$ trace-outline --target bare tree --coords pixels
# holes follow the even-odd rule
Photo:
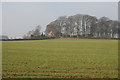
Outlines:
[[[35,36],[39,36],[40,35],[41,27],[39,24],[34,31],[33,34]]]
[[[77,15],[69,16],[70,17],[62,16],[60,17],[54,21],[48,24],[46,30],[46,34],[52,31],[56,36],[56,37],[65,36],[70,36],[71,38],[71,34],[75,33],[75,35],[76,33],[78,38],[80,34],[85,35],[85,37],[91,36],[92,37],[98,37],[111,38],[109,37],[113,38],[112,37],[114,38],[116,36],[117,38],[118,34],[118,30],[120,30],[118,26],[118,21],[114,21],[109,19],[110,18],[104,17],[99,18],[101,19],[97,19],[96,17],[88,15],[78,14]]]

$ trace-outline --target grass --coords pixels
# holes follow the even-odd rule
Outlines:
[[[2,55],[2,67],[3,65],[2,72],[3,78],[49,78],[117,78],[118,76],[118,41],[116,40],[104,40],[86,39],[56,39],[52,40],[45,40],[17,41],[3,41],[2,50],[3,50]]]

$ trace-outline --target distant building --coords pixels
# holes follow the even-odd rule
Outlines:
[[[9,39],[8,36],[3,35],[1,36],[0,34],[0,39]]]
[[[72,33],[71,35],[70,33],[70,37],[77,37],[77,34],[76,33]]]
[[[55,34],[51,31],[52,32],[48,33],[48,37],[55,37]]]

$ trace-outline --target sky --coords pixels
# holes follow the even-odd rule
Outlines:
[[[26,35],[28,31],[35,29],[35,28],[37,25],[41,25],[42,26],[42,30],[43,32],[46,28],[46,25],[58,18],[58,17],[63,16],[71,16],[77,14],[87,14],[92,16],[96,16],[98,18],[105,16],[113,20],[117,20],[118,18],[118,7],[117,2],[3,2],[2,5],[2,33],[3,35],[7,35],[10,38],[22,38],[25,33]]]

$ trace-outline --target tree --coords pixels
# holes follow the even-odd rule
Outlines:
[[[118,30],[120,30],[118,26],[118,21],[114,21],[109,19],[110,18],[104,17],[100,17],[102,18],[98,19],[94,16],[79,14],[71,16],[68,17],[64,16],[62,16],[60,17],[54,21],[53,21],[47,25],[46,30],[46,34],[47,34],[52,31],[55,35],[57,37],[63,36],[63,37],[67,36],[66,37],[70,36],[68,37],[72,37],[71,34],[77,34],[77,36],[78,38],[81,34],[86,36],[84,37],[97,37],[106,38],[117,37],[118,33]]]
[[[83,34],[83,15],[81,14],[76,14],[78,15],[74,15],[75,19],[75,27],[77,35],[78,38],[78,35]]]
[[[34,31],[33,34],[35,36],[39,36],[40,34],[41,26],[39,24]]]
[[[23,39],[39,39],[40,38],[41,30],[41,26],[39,25],[37,26],[36,26],[35,30],[30,31],[29,30],[27,34],[23,36]]]

